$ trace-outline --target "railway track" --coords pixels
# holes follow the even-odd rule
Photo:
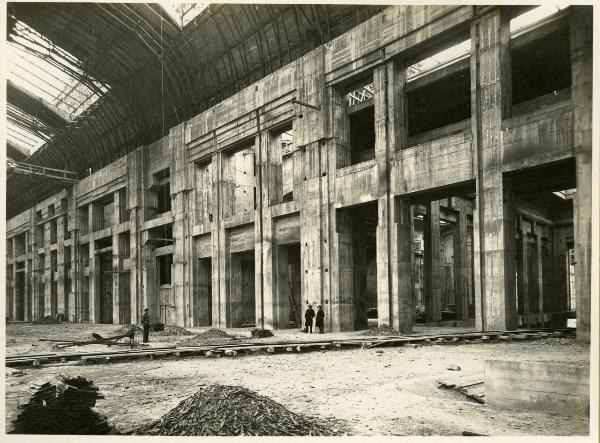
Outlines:
[[[138,349],[85,353],[59,353],[13,356],[5,356],[5,367],[42,367],[61,363],[82,364],[95,364],[119,362],[128,360],[145,359],[198,357],[227,357],[264,352],[273,354],[277,353],[294,352],[299,353],[320,350],[352,348],[395,347],[403,346],[416,347],[437,344],[457,345],[459,344],[527,340],[531,340],[552,337],[572,337],[575,333],[575,328],[564,328],[560,329],[539,329],[512,331],[494,331],[448,334],[410,336],[362,337],[338,340],[325,340],[267,343],[263,344],[251,343],[179,347],[174,346],[148,349]]]

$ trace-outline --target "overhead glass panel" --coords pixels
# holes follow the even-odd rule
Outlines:
[[[210,5],[210,3],[184,3],[166,2],[160,1],[159,3],[163,10],[168,13],[175,22],[180,28],[184,27]]]

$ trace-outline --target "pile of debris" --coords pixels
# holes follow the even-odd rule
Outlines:
[[[162,330],[154,335],[163,336],[173,336],[192,335],[192,332],[191,332],[186,329],[182,327],[171,325],[167,325],[169,326],[164,326]]]
[[[261,329],[256,328],[250,331],[251,333],[251,337],[254,338],[263,338],[270,337],[274,336],[273,332],[269,330]]]
[[[382,325],[367,331],[362,334],[364,336],[401,336],[400,332],[385,324],[382,324]]]
[[[136,334],[140,334],[143,332],[143,328],[137,325],[131,324],[126,324],[128,325],[124,325],[115,331],[116,334],[127,334],[131,332],[133,332]]]
[[[188,338],[178,343],[179,346],[201,346],[209,344],[225,344],[238,341],[237,337],[229,334],[224,331],[215,328],[211,328],[201,333]]]
[[[44,317],[40,317],[32,323],[39,324],[59,324],[60,322],[58,318],[49,315]]]
[[[92,410],[98,399],[104,398],[92,382],[82,377],[68,378],[60,377],[52,382],[46,382],[33,394],[28,403],[19,406],[21,412],[13,422],[15,428],[9,433],[18,434],[40,434],[95,435],[118,434],[116,430],[107,424],[106,418]]]
[[[159,420],[143,426],[135,431],[136,435],[197,436],[240,436],[244,435],[263,436],[282,436],[286,435],[305,436],[328,436],[340,434],[340,424],[330,420],[324,420],[293,413],[280,404],[266,397],[240,386],[202,385],[198,392],[182,402]]]

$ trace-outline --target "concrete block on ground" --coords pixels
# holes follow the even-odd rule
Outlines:
[[[589,415],[589,367],[584,364],[559,364],[548,362],[493,360],[485,360],[485,374],[486,404],[496,407],[524,409],[566,416],[576,416]]]

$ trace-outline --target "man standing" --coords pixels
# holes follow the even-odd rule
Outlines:
[[[150,320],[148,312],[148,308],[144,308],[144,313],[142,318],[143,332],[143,343],[148,343],[149,334],[150,328]]]
[[[315,313],[313,309],[312,310],[312,305],[308,305],[308,308],[305,313],[305,328],[304,333],[308,332],[312,333],[313,318],[315,317]]]
[[[318,310],[316,314],[316,320],[315,324],[319,329],[319,333],[322,334],[324,333],[324,319],[325,315],[322,309],[322,305],[318,305]]]

